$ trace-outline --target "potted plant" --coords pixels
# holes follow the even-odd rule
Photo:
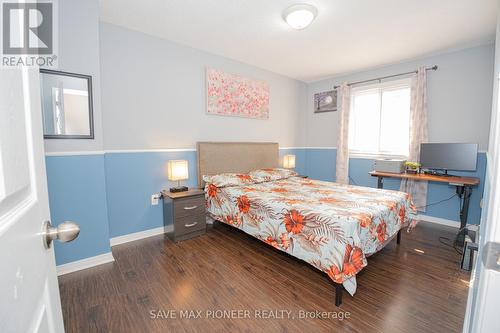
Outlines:
[[[417,162],[413,162],[407,161],[406,163],[405,161],[406,173],[418,174],[416,173],[418,173],[421,166],[421,164]]]

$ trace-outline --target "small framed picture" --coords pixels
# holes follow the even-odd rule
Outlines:
[[[337,111],[337,90],[333,90],[314,94],[314,113],[331,112]]]

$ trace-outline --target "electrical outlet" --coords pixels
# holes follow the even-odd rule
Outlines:
[[[151,205],[158,205],[159,201],[159,194],[153,194],[151,197]]]

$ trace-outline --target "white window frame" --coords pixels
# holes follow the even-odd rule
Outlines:
[[[365,91],[376,89],[382,89],[380,90],[388,89],[401,88],[406,87],[411,89],[411,85],[412,77],[405,77],[407,78],[398,79],[372,84],[363,85],[358,87],[353,87],[351,90],[350,113],[353,111],[354,103],[354,97],[356,92]],[[409,157],[407,155],[375,153],[366,152],[353,150],[349,147],[349,156],[355,158],[361,158],[372,159],[383,158],[406,159]],[[350,121],[352,121],[352,117],[350,115]],[[382,98],[382,94],[380,94],[380,98]],[[410,103],[411,101],[411,95],[410,97]],[[379,140],[380,143],[380,137]]]

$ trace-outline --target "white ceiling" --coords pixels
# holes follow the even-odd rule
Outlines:
[[[360,70],[406,60],[428,54],[485,43],[493,40],[496,26],[496,0],[270,0],[101,0],[101,20],[106,22],[136,30],[246,63],[307,82],[328,76]],[[304,30],[293,30],[283,20],[281,16],[284,9],[293,3],[308,2],[318,7],[318,16],[311,26]]]

